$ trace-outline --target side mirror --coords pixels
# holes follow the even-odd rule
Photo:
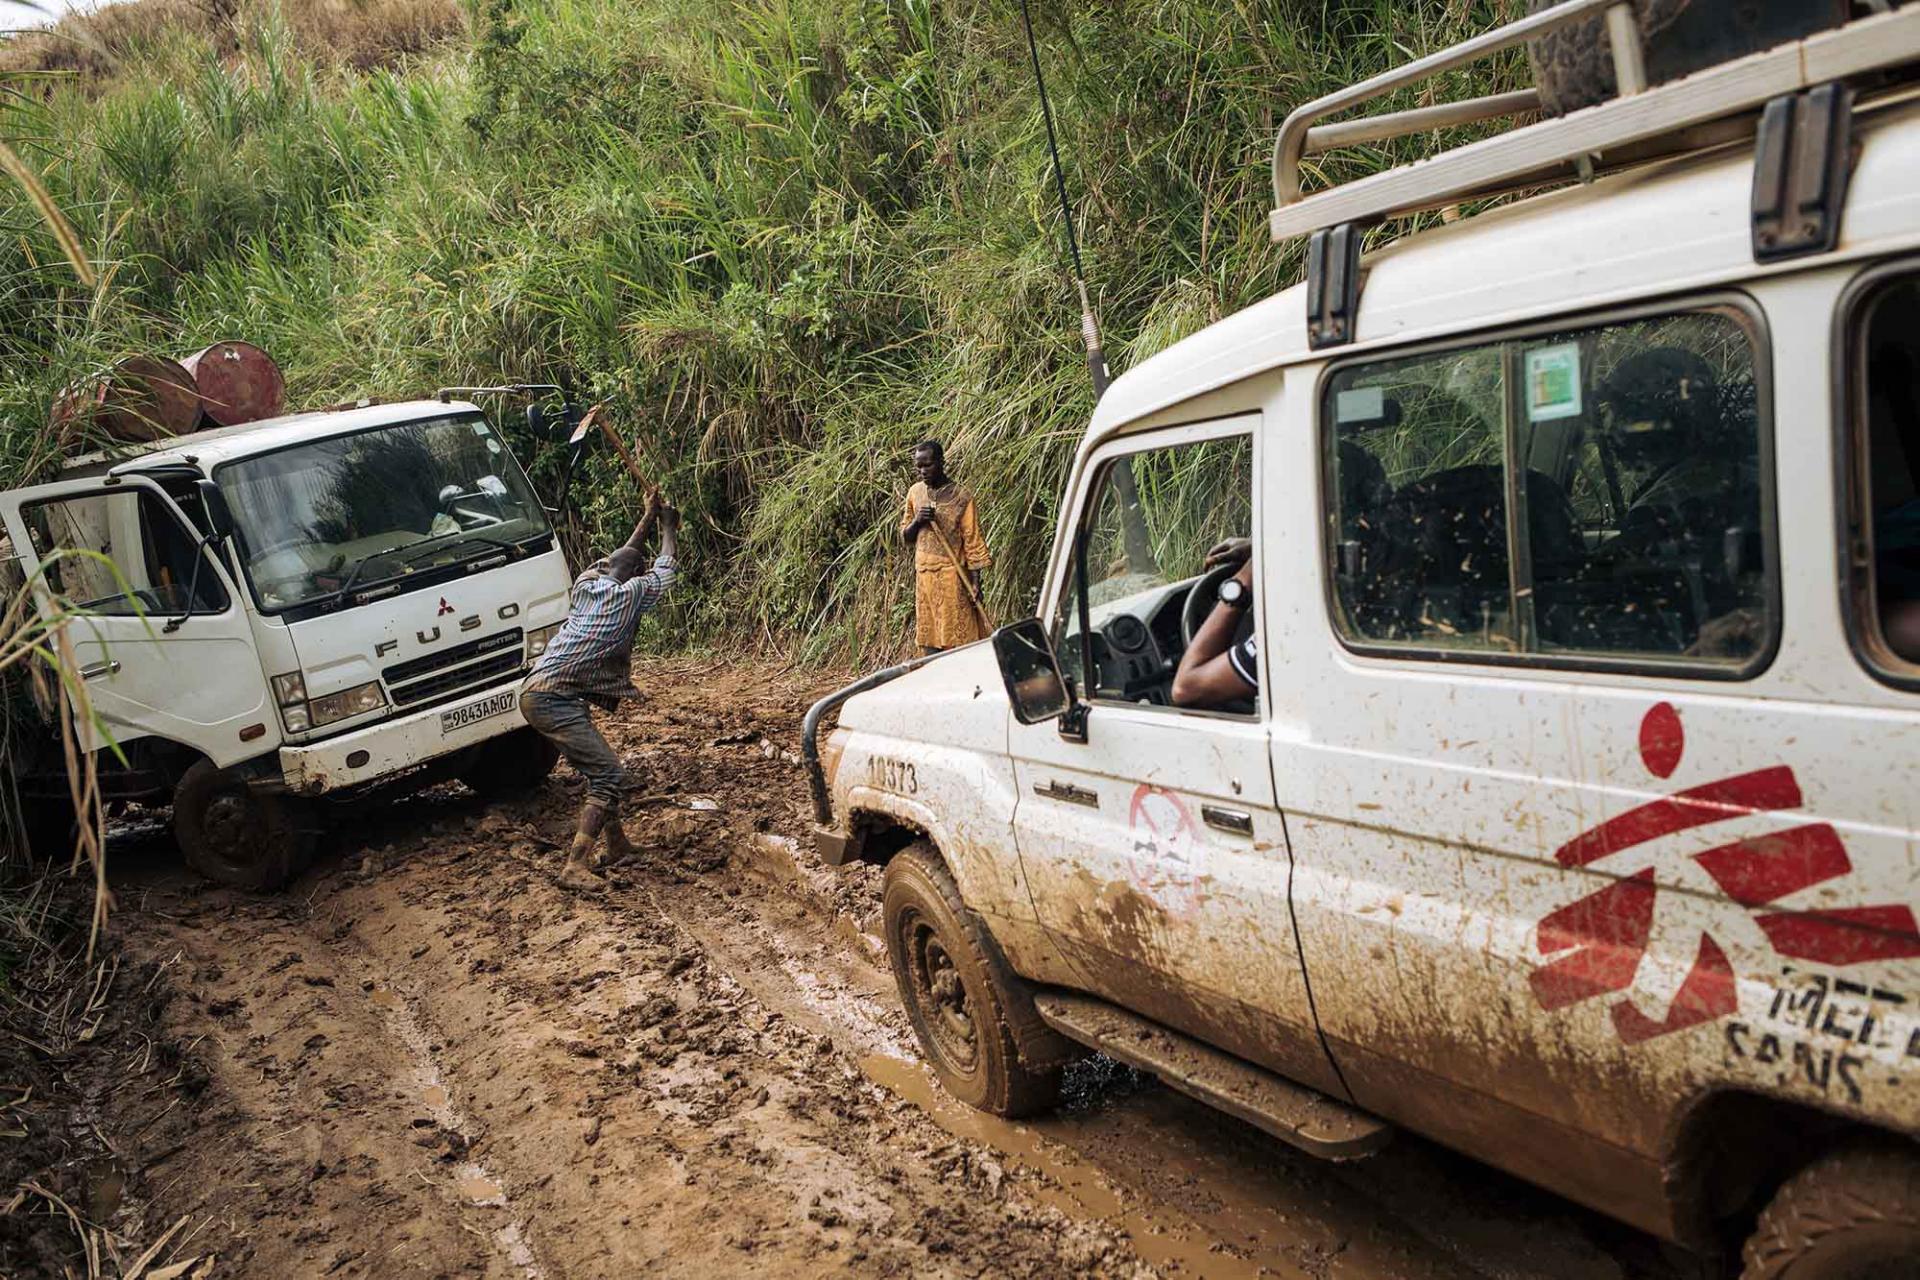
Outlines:
[[[232,517],[222,489],[213,481],[206,478],[195,481],[195,487],[205,510],[211,535],[214,540],[224,542],[231,537],[233,530]]]
[[[526,411],[526,423],[529,434],[532,439],[537,440],[543,436],[546,428],[546,413],[543,405],[538,402],[528,404]]]
[[[1023,724],[1031,725],[1059,718],[1071,708],[1072,700],[1044,626],[1036,617],[1001,627],[992,637],[994,651],[1016,719]]]
[[[480,492],[496,498],[507,496],[508,492],[506,485],[497,475],[489,474],[479,478],[476,484],[476,489]]]

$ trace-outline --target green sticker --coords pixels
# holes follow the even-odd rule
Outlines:
[[[1582,412],[1580,354],[1577,342],[1527,350],[1525,358],[1525,373],[1528,417],[1533,423],[1577,416]]]

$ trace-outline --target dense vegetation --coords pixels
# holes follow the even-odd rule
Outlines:
[[[981,498],[986,533],[1000,560],[989,594],[1003,616],[1030,608],[1067,459],[1092,407],[1019,8],[1008,0],[754,0],[476,0],[463,12],[440,0],[153,0],[55,45],[18,49],[0,80],[0,135],[41,172],[103,274],[98,291],[82,289],[25,197],[0,185],[0,482],[44,474],[52,456],[43,425],[57,389],[117,354],[246,336],[277,353],[297,404],[407,396],[442,383],[564,379],[613,402],[647,469],[686,507],[701,590],[687,593],[674,636],[744,635],[812,655],[876,656],[904,638],[910,598],[893,534],[908,444],[937,435]],[[1034,9],[1095,300],[1120,370],[1293,280],[1299,255],[1266,239],[1267,157],[1275,123],[1289,105],[1495,22],[1504,0],[1132,0],[1088,5],[1039,0]],[[582,519],[597,533],[621,526],[633,491],[605,457],[596,459]],[[550,481],[559,450],[522,437],[521,456]]]

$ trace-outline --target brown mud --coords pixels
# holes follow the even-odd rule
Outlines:
[[[102,1162],[92,1212],[120,1239],[150,1241],[180,1223],[152,1267],[200,1259],[186,1275],[543,1277],[777,1275],[1562,1278],[1569,1280],[1668,1280],[1682,1272],[1648,1239],[1408,1135],[1365,1163],[1327,1166],[1101,1058],[1075,1067],[1060,1114],[1011,1125],[952,1102],[921,1065],[874,936],[878,873],[833,874],[812,859],[796,750],[799,718],[822,681],[758,664],[639,663],[645,699],[626,707],[609,730],[637,781],[629,829],[640,852],[603,898],[573,896],[552,884],[580,790],[566,767],[529,796],[488,806],[457,785],[342,813],[315,869],[286,894],[262,898],[209,887],[182,870],[159,828],[123,830],[114,841],[122,1048],[155,1047],[92,1094]]]

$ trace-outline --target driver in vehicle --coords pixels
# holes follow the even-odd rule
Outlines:
[[[1251,543],[1244,538],[1226,540],[1209,551],[1204,566],[1209,570],[1238,562],[1238,570],[1220,585],[1216,603],[1181,658],[1172,681],[1171,696],[1175,706],[1202,709],[1215,708],[1252,697],[1258,691],[1258,637],[1250,632],[1244,640],[1235,640],[1252,604],[1252,568]]]
[[[520,704],[525,720],[552,742],[587,782],[586,798],[567,858],[558,878],[562,886],[586,892],[601,892],[609,883],[597,870],[596,846],[604,832],[607,854],[622,861],[634,852],[618,816],[626,779],[620,757],[594,725],[589,704],[611,712],[622,699],[639,696],[630,678],[633,637],[642,614],[657,605],[676,575],[678,512],[653,493],[628,542],[582,572],[573,584],[571,613],[523,683]],[[656,521],[660,529],[660,551],[647,571],[642,548]]]

